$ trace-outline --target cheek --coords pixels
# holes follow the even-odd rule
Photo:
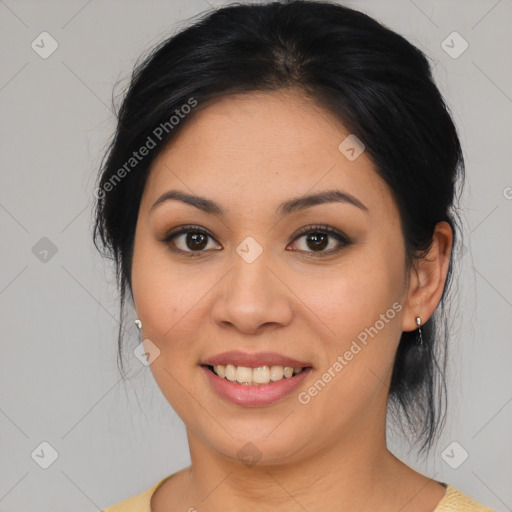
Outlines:
[[[149,338],[159,349],[167,367],[184,368],[197,364],[198,356],[193,352],[198,350],[197,337],[201,320],[207,313],[206,308],[207,302],[205,295],[214,285],[216,281],[214,274],[192,264],[175,263],[168,255],[163,245],[148,238],[148,234],[142,234],[135,244],[132,271],[132,284],[136,310],[143,323],[142,331],[145,338]]]
[[[358,251],[341,266],[329,272],[305,275],[294,283],[294,287],[300,296],[304,297],[305,302],[324,324],[331,329],[331,335],[337,337],[342,342],[355,336],[366,328],[371,326],[379,319],[380,315],[385,313],[400,296],[394,291],[399,289],[398,273],[386,262],[386,256],[375,251]]]
[[[162,342],[165,337],[172,334],[173,327],[180,315],[180,310],[183,306],[183,295],[177,282],[179,278],[161,256],[161,248],[155,247],[155,242],[148,239],[148,234],[137,231],[135,242],[132,269],[132,284],[135,308],[143,324],[143,334],[145,338],[150,338],[162,350]]]
[[[338,375],[344,374],[343,379],[336,380],[333,389],[339,386],[338,393],[350,392],[355,388],[380,386],[379,379],[386,381],[390,374],[401,331],[400,312],[403,308],[400,297],[402,269],[397,265],[392,263],[388,253],[376,251],[362,251],[347,266],[336,273],[325,286],[320,286],[318,281],[305,280],[303,286],[309,283],[307,306],[316,313],[321,321],[318,325],[324,325],[329,328],[329,334],[325,341],[324,348],[327,356],[321,369]],[[315,288],[310,286],[316,282]],[[373,384],[368,381],[371,377]]]
[[[186,417],[190,414],[191,404],[189,396],[196,396],[198,392],[195,388],[197,384],[196,374],[199,357],[197,342],[199,320],[198,316],[205,315],[202,299],[208,288],[207,278],[199,276],[193,277],[194,273],[171,262],[152,241],[135,246],[132,273],[133,294],[136,310],[143,323],[142,333],[145,339],[149,339],[160,350],[159,354],[150,365],[150,369],[157,384],[163,395],[179,416]]]

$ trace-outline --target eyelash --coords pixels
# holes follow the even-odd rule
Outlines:
[[[331,255],[340,251],[344,248],[352,244],[351,240],[341,232],[325,225],[312,225],[300,229],[291,242],[294,242],[306,234],[322,234],[329,235],[343,245],[342,246],[328,251],[298,251],[320,257]],[[184,254],[188,257],[196,257],[201,256],[204,250],[196,251],[184,251],[171,246],[171,241],[179,235],[192,232],[201,234],[215,240],[211,234],[198,226],[192,225],[187,225],[171,230],[161,241],[166,244],[171,251],[180,254]]]

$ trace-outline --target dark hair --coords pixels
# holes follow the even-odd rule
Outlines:
[[[237,4],[200,14],[194,24],[163,41],[135,66],[128,89],[117,115],[117,129],[103,160],[98,188],[93,237],[96,249],[100,238],[106,256],[114,260],[120,295],[120,323],[118,341],[118,364],[122,362],[123,317],[126,286],[131,292],[131,266],[135,228],[142,195],[152,161],[195,113],[228,94],[278,90],[292,86],[335,115],[347,129],[364,143],[378,173],[386,182],[399,209],[406,253],[406,269],[410,271],[431,245],[436,222],[447,221],[454,232],[454,248],[457,240],[458,217],[453,205],[457,178],[464,178],[464,161],[457,133],[448,108],[435,84],[426,56],[407,40],[361,12],[331,2],[290,1],[261,4]],[[428,452],[443,425],[446,411],[446,380],[445,376],[448,315],[444,308],[452,277],[451,259],[440,305],[422,328],[423,346],[416,344],[417,331],[402,333],[393,370],[388,405],[392,417],[398,419],[403,431]],[[145,158],[134,159],[133,152],[152,145]]]

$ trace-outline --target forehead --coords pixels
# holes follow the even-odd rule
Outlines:
[[[202,152],[209,151],[214,152],[218,155],[236,155],[250,162],[256,159],[269,160],[270,156],[275,157],[277,152],[285,159],[291,160],[294,155],[320,153],[329,149],[344,134],[348,135],[342,124],[329,112],[294,88],[269,92],[255,91],[247,93],[225,96],[203,106],[199,104],[190,120],[184,119],[184,125],[178,135],[166,149],[176,152],[193,148]],[[189,161],[195,155],[189,155]]]
[[[341,189],[357,197],[378,215],[392,210],[392,199],[386,184],[375,171],[373,161],[364,151],[355,159],[349,159],[339,146],[351,135],[335,116],[294,89],[274,92],[255,92],[224,97],[197,111],[185,123],[178,134],[153,162],[145,193],[153,203],[160,194],[171,188],[215,198],[228,209],[236,204],[248,206],[277,204],[289,198],[329,189]]]

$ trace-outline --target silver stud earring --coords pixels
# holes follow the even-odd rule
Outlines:
[[[421,346],[423,345],[423,341],[421,329],[421,319],[420,317],[416,317],[416,323],[418,327],[418,333],[417,340],[417,344]]]
[[[141,330],[142,326],[142,324],[140,320],[138,318],[137,320],[136,318],[135,323],[139,330]]]

